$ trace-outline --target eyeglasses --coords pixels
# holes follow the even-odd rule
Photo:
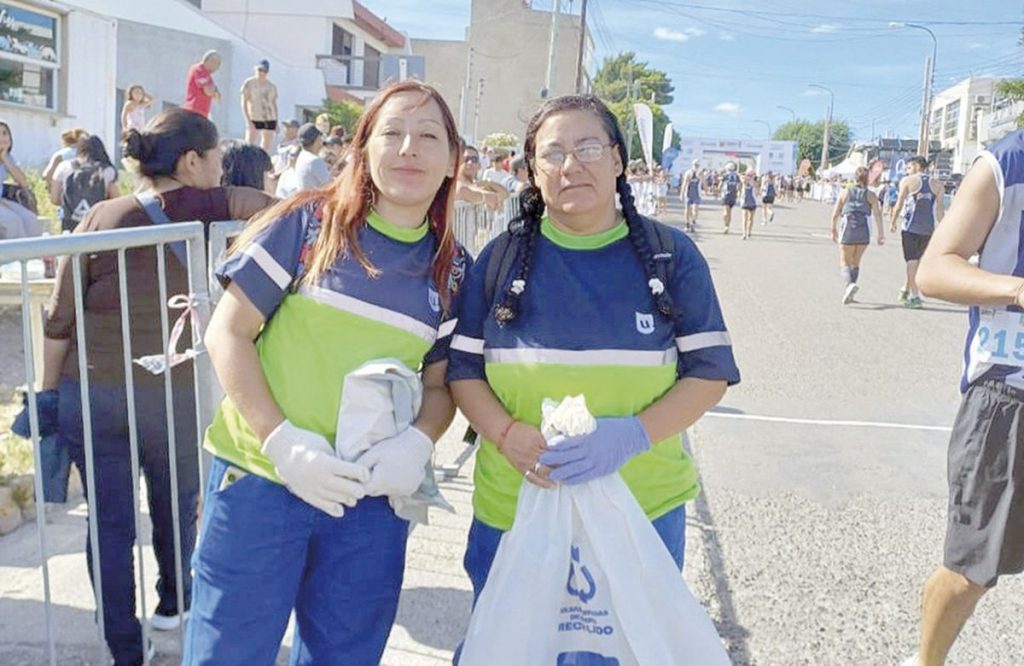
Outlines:
[[[615,143],[602,144],[598,143],[589,143],[578,146],[569,151],[555,149],[546,151],[536,157],[537,163],[542,169],[552,171],[560,169],[564,164],[569,154],[573,155],[576,160],[581,163],[594,163],[601,160],[606,153],[606,149],[616,145]]]
[[[463,162],[472,163],[478,163],[480,158],[474,155],[468,155],[463,157]]]

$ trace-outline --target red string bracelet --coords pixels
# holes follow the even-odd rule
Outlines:
[[[516,422],[513,418],[504,428],[500,434],[499,437],[495,443],[497,448],[499,452],[502,452],[502,448],[507,435],[510,430]]]

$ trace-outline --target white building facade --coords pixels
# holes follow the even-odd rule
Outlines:
[[[929,130],[929,141],[940,141],[943,149],[952,151],[952,160],[948,170],[953,174],[964,174],[984,147],[986,132],[983,128],[986,116],[990,116],[997,79],[989,77],[970,77],[936,95],[933,100]]]

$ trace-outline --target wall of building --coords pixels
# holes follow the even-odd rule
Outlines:
[[[413,54],[423,56],[425,61],[425,82],[436,88],[444,98],[458,122],[459,118],[465,80],[466,62],[469,45],[466,41],[412,39]]]
[[[14,141],[13,155],[23,166],[42,167],[54,151],[61,147],[59,136],[61,131],[75,127],[83,127],[101,138],[108,147],[113,145],[115,137],[114,118],[116,114],[115,72],[116,62],[116,21],[87,12],[72,11],[65,15],[61,29],[63,37],[61,66],[57,112],[38,110],[12,103],[0,103],[0,119],[9,124]]]
[[[544,100],[540,93],[545,85],[548,61],[551,21],[551,13],[525,8],[521,0],[473,0],[469,32],[472,55],[470,78],[472,83],[471,106],[463,131],[474,136],[477,142],[491,132],[512,132],[522,140],[528,120]],[[575,87],[576,64],[580,32],[579,16],[563,14],[559,18],[559,32],[557,42],[555,76],[549,97],[574,93]],[[478,94],[480,98],[479,114],[473,109]],[[483,78],[483,94],[479,95],[479,81]]]
[[[232,41],[131,21],[120,21],[117,38],[117,89],[124,90],[136,83],[142,85],[156,100],[147,115],[151,117],[167,105],[180,106],[184,101],[188,70],[207,50],[216,49],[222,56],[222,66],[212,77],[222,93],[222,99],[212,103],[210,118],[223,132],[231,127],[231,116],[237,112],[232,107],[237,106],[237,87],[232,87],[231,74],[235,56]]]

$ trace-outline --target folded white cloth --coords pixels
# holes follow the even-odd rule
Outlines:
[[[353,462],[378,442],[391,438],[410,427],[417,416],[422,404],[423,390],[420,376],[397,359],[386,358],[370,361],[349,373],[346,377],[338,414],[335,453],[343,460]],[[427,524],[427,507],[436,506],[454,513],[454,509],[440,493],[433,472],[433,460],[427,460],[425,467],[425,477],[418,490],[407,497],[389,496],[389,501],[398,516],[413,523]]]

